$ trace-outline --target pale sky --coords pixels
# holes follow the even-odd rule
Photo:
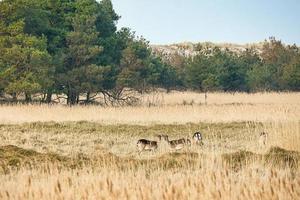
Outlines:
[[[142,35],[153,44],[165,44],[188,41],[195,42],[202,42],[206,41],[217,42],[249,43],[262,41],[274,35],[277,39],[281,39],[284,43],[300,45],[300,0],[112,0],[116,12],[122,17],[118,23],[118,27],[128,27],[135,31],[137,35]]]

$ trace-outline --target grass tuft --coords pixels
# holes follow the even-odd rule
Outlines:
[[[300,156],[300,152],[294,151],[285,150],[285,149],[278,147],[271,147],[267,154],[264,156],[266,163],[272,166],[278,166],[276,167],[286,168],[297,169],[299,168]]]

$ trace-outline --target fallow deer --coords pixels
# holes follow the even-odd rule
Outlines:
[[[192,142],[188,139],[180,138],[182,139],[174,140],[169,140],[169,139],[168,135],[160,135],[158,136],[161,142],[162,140],[166,141],[169,144],[170,148],[174,150],[179,150],[183,148],[187,145],[190,145],[191,143]]]
[[[195,132],[192,137],[194,142],[199,145],[203,145],[203,137],[201,132]]]
[[[138,139],[137,145],[137,149],[138,147],[139,154],[143,151],[155,151],[158,147],[157,141],[152,141],[144,139],[140,139],[139,141]]]
[[[258,140],[260,148],[262,148],[266,146],[268,135],[269,134],[265,132],[261,132],[259,135],[259,142]]]

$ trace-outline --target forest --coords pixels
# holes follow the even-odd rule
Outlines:
[[[134,96],[128,95],[131,91],[138,93],[148,92],[160,88],[168,90],[192,90],[204,92],[211,91],[237,92],[286,91],[300,91],[300,48],[295,45],[287,45],[273,37],[265,40],[261,53],[252,47],[240,53],[236,53],[218,48],[208,48],[198,45],[197,50],[197,55],[192,57],[175,56],[167,62],[160,56],[152,52],[149,42],[143,36],[136,36],[135,31],[126,27],[117,29],[117,23],[121,16],[116,13],[110,0],[1,0],[0,5],[0,101],[5,102],[29,102],[36,101],[35,96],[39,95],[38,102],[51,103],[53,96],[59,94],[65,97],[67,104],[72,105],[80,103],[93,103],[97,95],[101,94],[109,99],[129,103],[134,100]]]

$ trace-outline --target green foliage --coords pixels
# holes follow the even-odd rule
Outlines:
[[[298,56],[294,58],[289,64],[285,66],[283,73],[283,77],[282,78],[285,85],[286,89],[291,90],[299,90],[300,86],[300,57]]]
[[[270,38],[270,41],[265,41],[261,54],[256,53],[254,49],[249,49],[239,54],[217,48],[204,48],[200,46],[198,47],[199,51],[198,55],[193,58],[188,60],[185,65],[186,72],[185,77],[186,86],[195,89],[205,91],[221,90],[226,91],[247,91],[284,90],[293,90],[297,91],[300,89],[299,80],[299,58],[300,60],[299,48],[294,45],[292,46],[285,46],[274,38]]]
[[[150,91],[154,88],[176,89],[183,88],[205,91],[253,91],[276,90],[289,90],[300,91],[300,52],[297,46],[287,46],[274,38],[265,41],[262,52],[258,53],[253,49],[248,49],[240,54],[217,48],[212,48],[208,45],[200,45],[196,47],[198,54],[190,59],[178,54],[171,56],[168,61],[164,61],[152,52],[148,42],[142,37],[137,37],[129,28],[122,28],[117,31],[116,23],[120,18],[114,10],[111,0],[3,0],[0,3],[0,97],[9,96],[14,100],[25,98],[29,102],[32,94],[43,94],[42,101],[51,102],[52,94],[62,94],[66,96],[69,104],[75,104],[81,101],[91,102],[94,95],[101,92],[111,100],[125,100],[132,99],[123,96],[125,90],[134,90],[140,92]],[[86,96],[85,100],[80,99],[81,96]]]
[[[0,44],[1,49],[0,64],[1,67],[0,72],[0,90],[4,91],[8,93],[17,95],[24,93],[30,100],[30,95],[34,93],[40,92],[52,82],[51,77],[51,69],[49,66],[49,62],[51,58],[46,49],[47,45],[46,46],[47,41],[45,37],[39,37],[33,36],[23,33],[25,23],[22,19],[7,25],[2,24],[1,29],[2,32],[6,32],[7,34],[1,37]]]

